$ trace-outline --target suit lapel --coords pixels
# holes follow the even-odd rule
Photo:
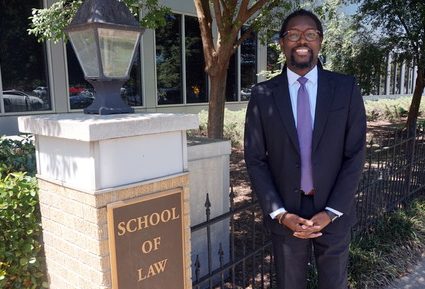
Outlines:
[[[321,69],[319,69],[318,74],[318,88],[316,104],[315,117],[314,124],[313,137],[312,152],[314,152],[318,145],[320,140],[320,138],[323,133],[327,120],[334,96],[334,88],[331,81],[326,73]]]
[[[278,109],[280,116],[285,127],[288,133],[290,139],[299,154],[299,146],[296,128],[292,110],[291,102],[289,93],[287,76],[285,68],[282,73],[279,77],[277,86],[274,87],[273,94],[274,100]]]

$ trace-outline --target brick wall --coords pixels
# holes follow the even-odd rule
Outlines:
[[[42,216],[43,236],[50,289],[106,289],[112,288],[110,259],[108,239],[107,214],[106,205],[118,201],[129,200],[153,193],[178,188],[183,188],[184,200],[185,248],[186,256],[184,261],[185,267],[186,289],[191,287],[190,240],[190,229],[188,175],[184,174],[175,177],[165,178],[152,182],[146,182],[135,185],[89,193],[65,187],[61,183],[56,183],[39,178],[39,185],[40,207]]]

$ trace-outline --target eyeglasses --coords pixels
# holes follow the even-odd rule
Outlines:
[[[303,35],[305,40],[310,41],[308,42],[315,41],[320,38],[321,34],[321,32],[317,30],[313,29],[308,29],[304,31],[293,29],[294,30],[289,30],[282,34],[282,38],[286,36],[289,41],[294,42],[298,41],[301,37]]]

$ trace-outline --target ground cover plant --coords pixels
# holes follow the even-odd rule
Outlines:
[[[411,96],[404,96],[399,98],[393,99],[367,100],[365,102],[366,112],[368,121],[384,121],[397,122],[403,120],[407,117],[411,100]],[[419,113],[420,118],[425,110],[425,103],[421,103]]]
[[[382,218],[368,231],[354,238],[350,247],[350,256],[349,279],[352,288],[379,288],[388,284],[393,280],[402,276],[410,266],[412,266],[425,250],[425,194],[404,208],[387,214]]]

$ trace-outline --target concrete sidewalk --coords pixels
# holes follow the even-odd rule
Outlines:
[[[412,268],[407,275],[399,279],[394,282],[389,286],[384,288],[385,289],[425,289],[425,254],[423,254],[422,257],[421,261],[419,261],[417,265]]]

